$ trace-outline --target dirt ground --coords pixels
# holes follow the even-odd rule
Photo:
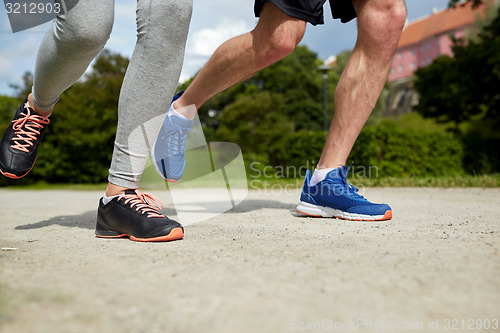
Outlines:
[[[0,332],[217,332],[374,331],[417,331],[421,332],[466,331],[474,318],[474,332],[493,332],[495,320],[500,320],[500,189],[371,188],[364,193],[372,201],[390,203],[395,216],[390,222],[350,222],[333,219],[296,217],[294,210],[299,194],[298,189],[278,194],[252,190],[245,201],[232,210],[205,221],[185,226],[185,239],[169,243],[139,243],[124,239],[99,239],[94,236],[97,201],[103,192],[46,190],[42,191],[0,189]],[[165,209],[169,216],[175,214],[171,206]]]

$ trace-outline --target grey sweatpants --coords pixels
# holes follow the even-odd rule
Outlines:
[[[118,125],[114,150],[108,179],[112,184],[136,189],[152,144],[156,138],[171,99],[175,91],[181,71],[192,8],[192,0],[137,0],[137,42],[121,90],[118,108]],[[80,78],[96,55],[102,50],[110,35],[114,19],[114,0],[55,0],[64,2],[65,7],[69,9],[65,14],[59,15],[41,43],[37,56],[32,94],[36,107],[41,110],[50,110],[58,100],[60,94]]]

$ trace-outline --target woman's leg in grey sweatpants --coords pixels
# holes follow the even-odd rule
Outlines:
[[[156,138],[178,82],[183,61],[185,44],[188,32],[192,8],[192,0],[138,0],[137,17],[137,43],[124,79],[120,95],[118,110],[118,125],[112,161],[108,179],[110,184],[105,194],[110,195],[117,193],[109,190],[112,185],[124,188],[136,188],[148,157],[151,146]]]
[[[113,24],[114,14],[114,0],[64,0],[65,8],[69,8],[68,12],[57,17],[52,26],[43,39],[38,51],[35,68],[32,95],[33,107],[42,112],[50,111],[58,99],[60,94],[78,80],[83,74],[91,62],[102,49],[109,38]],[[60,4],[61,0],[57,0]]]

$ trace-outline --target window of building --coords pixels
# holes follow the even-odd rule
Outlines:
[[[399,72],[403,72],[404,71],[404,67],[405,66],[401,65],[399,67]]]
[[[415,68],[415,63],[413,60],[410,65],[411,70],[414,70]]]
[[[398,58],[401,59],[403,58],[403,55],[401,51],[399,52],[398,53]]]

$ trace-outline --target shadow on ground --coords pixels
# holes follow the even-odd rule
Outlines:
[[[95,227],[97,210],[92,210],[79,215],[67,215],[54,217],[50,219],[24,225],[20,225],[15,228],[17,230],[23,230],[36,229],[54,225],[58,225],[66,227],[74,227],[90,229],[94,229]],[[291,214],[295,212],[295,204],[286,204],[272,200],[246,200],[224,214],[244,213],[258,210],[268,208],[288,210]],[[163,209],[162,211],[165,215],[170,216],[176,215],[175,209]]]

